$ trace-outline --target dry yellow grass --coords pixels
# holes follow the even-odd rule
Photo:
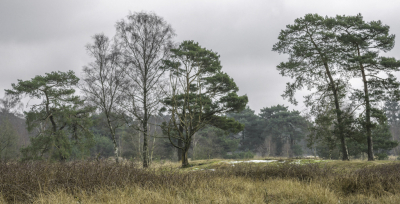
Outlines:
[[[189,203],[218,203],[223,204],[228,203],[232,204],[239,203],[296,203],[302,204],[311,203],[331,204],[344,203],[386,203],[395,204],[400,203],[400,196],[392,195],[377,198],[360,195],[345,197],[339,196],[327,188],[317,183],[306,183],[295,180],[274,179],[270,179],[263,182],[242,178],[219,178],[212,181],[197,181],[192,183],[192,187],[188,189],[168,188],[164,187],[148,189],[137,186],[131,186],[126,188],[106,189],[100,189],[96,193],[89,195],[83,192],[74,196],[61,190],[59,191],[43,193],[34,201],[35,204],[74,203],[90,204],[101,203],[117,204],[122,203],[141,203],[145,204],[158,203],[184,204]]]
[[[110,190],[105,189],[101,189],[94,194],[88,195],[84,192],[74,196],[63,191],[43,193],[33,203],[42,204],[65,203],[83,203],[87,204],[102,203],[194,203],[293,203],[338,203],[338,197],[328,189],[313,183],[304,183],[294,180],[270,179],[263,182],[242,178],[220,178],[210,181],[194,181],[188,189],[169,188],[164,187],[148,189],[137,186],[132,186],[125,188],[118,188]]]
[[[0,196],[0,203],[7,203],[2,198],[7,198],[8,203],[23,203],[27,202],[37,204],[72,203],[182,203],[294,203],[400,203],[400,197],[397,172],[399,165],[385,165],[381,162],[369,162],[355,161],[349,162],[335,161],[329,162],[329,166],[335,166],[346,171],[323,171],[323,167],[302,165],[278,164],[235,164],[235,168],[230,164],[216,160],[208,160],[206,161],[193,161],[194,168],[180,169],[178,163],[166,163],[154,165],[149,171],[123,165],[78,163],[73,166],[66,164],[40,164],[28,166],[21,165],[8,169],[8,175],[18,174],[19,176],[10,180],[8,176],[3,176],[4,183],[21,187],[32,184],[32,181],[41,180],[40,189],[34,185],[25,188],[3,187],[8,196]],[[11,198],[29,190],[29,196],[16,199]],[[198,167],[206,169],[215,167],[216,171],[191,171]],[[24,172],[31,174],[30,178],[20,179]],[[57,174],[49,176],[48,169],[57,170]],[[23,167],[27,169],[15,174]],[[48,181],[55,181],[48,183],[47,189],[44,185]],[[372,181],[377,185],[369,185]],[[373,166],[382,168],[368,168]],[[356,173],[361,172],[364,177]],[[19,180],[13,183],[15,179]]]

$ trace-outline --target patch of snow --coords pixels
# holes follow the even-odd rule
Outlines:
[[[246,162],[260,163],[265,163],[274,162],[278,160],[251,160]]]
[[[297,160],[297,161],[292,162],[292,164],[296,164],[300,165],[301,164],[301,160]]]
[[[319,156],[307,155],[309,156],[304,156],[304,158],[319,158]]]
[[[268,163],[278,161],[276,160],[251,160],[247,161],[235,161],[227,162],[232,164],[237,163],[243,163],[241,162],[250,163]]]

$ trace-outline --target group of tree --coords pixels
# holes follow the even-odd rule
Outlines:
[[[385,113],[389,127],[391,135],[391,140],[394,141],[400,141],[400,106],[399,102],[395,101],[386,101],[384,105],[383,110]],[[400,147],[398,146],[394,148],[392,153],[395,155],[399,155],[400,151]]]
[[[294,110],[290,111],[287,106],[281,105],[275,105],[277,106],[266,107],[260,110],[260,114],[256,115],[255,112],[248,107],[243,111],[239,113],[232,113],[228,115],[243,124],[244,124],[244,130],[240,132],[237,138],[240,139],[240,151],[250,151],[254,153],[258,153],[262,156],[285,156],[289,157],[302,156],[307,150],[304,139],[308,132],[308,120],[300,114],[300,112]]]
[[[116,163],[119,159],[121,137],[116,133],[121,129],[132,134],[138,134],[142,145],[140,154],[144,167],[149,167],[149,136],[167,138],[173,146],[181,150],[182,166],[188,166],[188,153],[194,133],[207,126],[216,126],[226,131],[237,132],[244,127],[231,118],[227,118],[224,113],[243,110],[247,103],[247,96],[237,96],[238,87],[226,73],[222,72],[218,54],[199,45],[192,41],[184,41],[178,46],[173,44],[174,29],[161,18],[153,13],[138,12],[128,15],[126,20],[122,20],[116,23],[116,34],[111,40],[103,34],[93,36],[94,42],[86,47],[93,61],[83,68],[83,79],[81,83],[72,71],[66,72],[53,72],[24,81],[19,79],[17,84],[12,84],[12,89],[6,90],[6,95],[19,99],[26,96],[32,99],[40,99],[40,103],[31,106],[30,110],[24,113],[28,130],[34,134],[29,145],[21,150],[24,159],[40,159],[46,157],[63,161],[69,158],[77,148],[82,153],[97,140],[106,135],[94,135],[91,129],[94,113],[101,113],[109,132],[108,136],[112,141]],[[159,132],[149,130],[156,125],[149,122],[156,116],[162,116],[162,112],[167,112],[163,123],[158,125],[165,135],[160,135]],[[83,92],[83,97],[74,93],[77,88]]]
[[[366,152],[369,160],[374,160],[374,153],[383,157],[398,144],[392,133],[398,133],[399,107],[397,102],[400,98],[399,85],[393,74],[400,66],[400,61],[379,55],[381,51],[386,52],[394,47],[394,35],[389,35],[389,27],[379,21],[365,22],[361,15],[330,18],[310,14],[295,20],[295,25],[289,25],[279,34],[279,42],[274,45],[273,51],[289,55],[289,60],[276,66],[282,75],[295,79],[287,85],[283,97],[296,104],[295,91],[307,88],[312,92],[303,101],[309,110],[306,116],[283,105],[278,105],[264,108],[257,114],[247,106],[247,95],[239,96],[237,85],[231,77],[223,71],[218,53],[200,46],[197,42],[189,40],[177,44],[172,41],[176,34],[170,25],[162,18],[153,13],[140,12],[128,15],[127,18],[116,23],[116,35],[111,38],[99,33],[93,36],[93,42],[85,46],[93,61],[84,67],[81,81],[72,71],[64,72],[56,71],[27,80],[20,80],[6,91],[6,97],[2,102],[2,114],[20,117],[13,110],[20,106],[19,101],[24,97],[41,100],[24,113],[25,122],[31,137],[29,144],[21,148],[22,160],[49,159],[63,161],[88,157],[98,158],[114,156],[116,163],[121,156],[128,158],[139,158],[146,169],[153,159],[167,159],[176,155],[185,167],[189,165],[189,159],[204,159],[214,157],[233,158],[251,156],[254,152],[264,155],[293,157],[312,152],[321,156],[346,160],[351,156],[359,156]],[[0,157],[17,149],[16,133],[8,117],[1,117]],[[363,88],[353,88],[349,82],[352,79],[360,79]],[[385,107],[380,109],[381,102],[386,102]],[[77,94],[75,90],[80,90],[82,94]]]
[[[393,74],[400,66],[400,62],[394,58],[381,56],[380,52],[387,52],[393,48],[395,35],[389,34],[389,26],[385,25],[380,21],[365,22],[360,14],[353,16],[322,17],[316,14],[308,14],[303,18],[298,18],[293,25],[287,25],[285,30],[280,31],[279,42],[273,46],[273,51],[289,55],[288,61],[280,63],[277,68],[282,76],[287,76],[294,78],[293,82],[287,84],[283,97],[289,99],[293,104],[297,104],[294,94],[296,90],[306,88],[313,93],[305,97],[304,103],[309,108],[311,116],[315,117],[314,127],[317,137],[325,137],[321,140],[328,140],[340,141],[342,160],[349,160],[349,147],[348,140],[357,140],[356,137],[362,137],[366,141],[368,160],[374,160],[373,131],[387,126],[385,117],[378,105],[386,101],[399,101],[399,84]],[[362,84],[362,88],[351,88],[350,79],[359,79]],[[358,117],[354,117],[354,112],[359,113]],[[325,130],[326,134],[318,133]]]

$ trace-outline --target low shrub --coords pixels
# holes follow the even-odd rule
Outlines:
[[[348,173],[335,176],[335,182],[332,182],[332,184],[337,185],[342,193],[347,194],[363,194],[368,195],[381,196],[391,194],[396,194],[400,193],[400,176],[399,172],[400,168],[400,163],[391,163],[393,164],[380,165],[361,169]]]
[[[378,153],[374,155],[376,156],[378,160],[388,160],[389,156],[388,158],[388,154],[384,153]]]

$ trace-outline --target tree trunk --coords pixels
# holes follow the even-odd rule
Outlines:
[[[178,155],[178,161],[181,161],[182,159],[182,153],[183,155],[182,149],[178,148],[177,147]],[[179,147],[183,147],[183,140],[182,140],[178,138],[178,145]],[[179,131],[183,136],[183,126],[181,123],[179,126]]]
[[[55,147],[59,150],[59,161],[65,161],[66,159],[62,154],[61,150],[60,152],[61,146],[63,144],[59,144],[61,143],[59,136],[59,132],[57,132],[57,126],[54,120],[54,118],[50,110],[49,104],[50,104],[48,96],[46,92],[45,91],[46,103],[46,113],[50,115],[49,118],[51,122],[52,126],[52,130],[53,132],[52,134],[54,138],[54,143]]]
[[[185,140],[186,141],[182,141],[184,146],[184,148],[182,150],[182,159],[181,157],[182,164],[182,168],[189,167],[188,156],[188,152],[190,147],[191,141],[188,141],[187,136]]]
[[[189,148],[184,148],[183,152],[182,150],[182,157],[181,155],[182,160],[181,158],[182,164],[182,168],[184,168],[189,167],[188,156],[188,152]]]
[[[193,150],[192,161],[195,160],[195,152],[197,144],[197,142],[193,142]]]
[[[271,154],[271,139],[270,137],[268,144],[268,156],[272,155]]]
[[[114,154],[116,163],[119,163],[118,146],[115,135],[115,133],[112,129],[111,124],[110,126],[112,134],[112,139],[114,147]]]
[[[113,142],[114,144],[114,152],[116,163],[119,163],[119,158],[118,151],[118,149],[119,151],[118,146],[114,138]]]
[[[62,143],[64,142],[63,139],[61,134],[60,136],[60,132],[57,133],[53,133],[55,141],[55,146],[58,150],[58,155],[60,163],[61,162],[64,162],[68,159],[63,155],[62,151],[63,145],[66,145]]]
[[[339,102],[339,98],[335,84],[328,65],[322,53],[318,51],[325,68],[326,74],[328,76],[331,90],[332,90],[334,96],[334,100],[337,118],[338,122],[339,130],[339,137],[341,142],[343,158],[342,156],[342,161],[349,160],[348,153],[348,151],[344,135],[344,126],[341,116],[342,118],[342,112],[340,108]],[[320,50],[318,46],[311,37],[311,40],[317,50]]]
[[[348,155],[348,151],[346,142],[344,134],[344,126],[342,118],[342,113],[339,107],[339,103],[337,97],[337,92],[335,92],[335,102],[336,110],[338,121],[339,131],[339,135],[342,148],[341,152],[342,152],[343,157],[342,158],[343,161],[348,161],[349,159]]]
[[[286,154],[288,158],[290,158],[289,147],[290,147],[289,143],[290,143],[288,139],[286,141],[287,146],[286,147],[287,154]]]
[[[326,72],[329,78],[330,82],[330,86],[334,96],[334,100],[337,118],[338,122],[339,136],[342,148],[342,151],[341,151],[343,155],[342,160],[344,161],[348,161],[349,159],[348,155],[348,151],[346,142],[344,134],[344,126],[342,118],[342,112],[340,108],[339,101],[338,91],[336,88],[335,84],[328,67],[327,63],[324,63],[325,69],[326,67]]]
[[[141,147],[141,133],[142,132],[138,131],[138,151],[140,159],[141,161],[143,159]]]
[[[291,137],[289,140],[289,158],[293,158],[293,151],[294,141]]]
[[[149,159],[149,163],[151,164],[153,160],[153,155],[155,147],[156,137],[153,137],[152,148],[151,146],[151,151]]]
[[[398,126],[397,122],[393,125],[392,126],[393,131],[392,136],[392,140],[395,141],[396,141],[396,138],[398,138],[398,130],[397,126]],[[394,155],[397,155],[398,157],[398,147],[396,147],[392,150],[394,151]]]
[[[116,163],[120,162],[119,161],[118,149],[118,145],[116,140],[115,131],[112,126],[111,124],[110,117],[106,112],[107,121],[109,128],[110,131],[112,135],[112,138],[111,138],[113,142],[114,148],[114,154]]]
[[[144,111],[142,123],[143,131],[143,168],[147,168],[149,166],[148,153],[148,126],[148,121],[149,117],[147,99],[147,74],[148,70],[146,65],[144,71],[143,91],[143,111]]]
[[[337,91],[335,90],[334,93],[336,111],[338,123],[340,142],[341,140],[342,151],[341,151],[343,156],[342,159],[344,161],[348,161],[349,159],[348,155],[348,151],[346,142],[344,134],[344,126],[342,118],[342,111],[340,110],[338,96]],[[334,87],[333,86],[333,89],[336,89]]]
[[[182,149],[178,148],[177,147],[178,155],[178,161],[181,161],[182,160],[182,156],[183,152],[182,154]],[[178,139],[178,146],[181,147],[183,146],[183,143],[181,139]]]
[[[371,108],[369,99],[369,95],[368,90],[366,77],[364,68],[362,64],[360,63],[364,87],[364,98],[366,106],[366,125],[368,152],[368,161],[374,161],[373,142],[372,140],[371,127],[372,126],[370,118],[371,112]]]
[[[146,114],[145,114],[142,126],[143,128],[143,168],[147,168],[149,166],[148,155],[148,142],[147,133],[148,135],[147,126],[147,122]],[[145,112],[147,112],[146,109]]]

